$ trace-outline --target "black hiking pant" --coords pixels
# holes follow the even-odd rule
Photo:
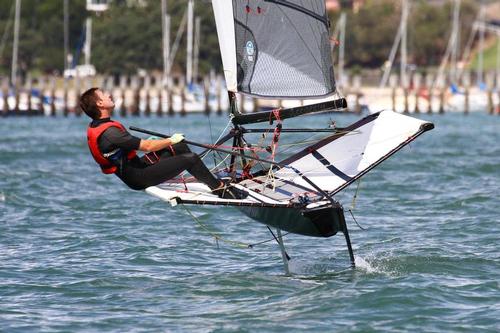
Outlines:
[[[181,142],[172,146],[172,149],[168,148],[159,151],[154,154],[150,153],[140,158],[135,158],[129,161],[122,161],[116,174],[126,185],[135,190],[142,190],[150,186],[157,185],[175,177],[186,170],[199,181],[202,182],[212,189],[219,187],[221,181],[216,178],[209,170],[202,161],[199,156],[192,152],[186,144]]]

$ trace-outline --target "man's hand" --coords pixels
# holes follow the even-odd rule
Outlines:
[[[169,138],[172,143],[172,145],[176,144],[182,141],[183,139],[184,141],[184,137],[183,134],[177,133],[176,133]]]

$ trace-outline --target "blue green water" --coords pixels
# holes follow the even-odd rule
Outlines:
[[[220,242],[218,247],[211,236],[180,206],[174,208],[144,193],[129,190],[115,177],[101,174],[89,155],[85,140],[86,118],[0,118],[0,332],[9,332],[327,332],[500,332],[500,257],[498,248],[500,231],[500,118],[477,113],[468,115],[420,116],[435,123],[436,127],[367,175],[361,183],[354,213],[363,231],[346,215],[358,267],[350,269],[344,238],[340,235],[324,240],[288,234],[285,240],[291,260],[291,276],[285,276],[278,246],[272,241],[248,250]],[[251,243],[269,239],[268,229],[231,208],[197,207],[190,210],[211,230],[230,240]],[[193,141],[210,142],[209,127],[206,116],[195,115],[184,118],[126,118],[123,123],[165,132],[180,131]],[[324,127],[329,116],[300,118],[295,124]],[[227,118],[211,116],[213,135],[225,127]],[[351,189],[337,197],[349,208],[355,191]],[[356,121],[355,116],[337,117],[340,126]]]

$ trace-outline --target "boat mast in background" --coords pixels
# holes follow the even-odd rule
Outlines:
[[[18,54],[18,50],[19,32],[20,18],[21,0],[16,0],[15,9],[14,33],[13,48],[12,58],[11,77],[11,85],[14,87],[18,86],[17,85],[17,70]]]
[[[68,65],[69,45],[69,25],[68,0],[64,0],[63,7],[64,23],[63,21],[64,27],[64,70],[68,70]]]
[[[86,20],[86,26],[85,41],[84,48],[85,60],[84,64],[86,65],[90,65],[91,53],[92,32],[92,19],[89,15]]]
[[[484,5],[481,5],[479,17],[479,22],[481,23],[479,26],[479,52],[478,56],[477,77],[477,83],[480,88],[483,84],[484,82],[483,76],[484,62],[484,46],[485,24],[485,19],[486,9]]]
[[[167,0],[161,0],[161,11],[162,17],[161,15],[162,31],[162,40],[163,62],[163,85],[168,88],[170,87],[169,83],[170,71],[170,65],[169,67],[170,59],[170,17],[167,12]]]
[[[407,71],[407,31],[408,15],[409,9],[408,0],[402,0],[402,23],[401,46],[401,50],[400,71],[401,83],[404,88],[408,88]]]
[[[461,0],[455,0],[454,3],[453,16],[452,31],[451,38],[453,46],[451,49],[451,63],[450,74],[451,82],[458,85],[458,78],[457,73],[458,75],[457,64],[458,56],[460,48],[460,25],[459,27],[460,19],[460,12]]]
[[[201,19],[198,15],[195,19],[194,39],[193,62],[193,78],[196,83],[197,77],[198,79],[199,63],[199,55],[200,35],[201,23]]]
[[[390,53],[389,58],[384,65],[384,71],[383,76],[379,85],[380,88],[384,88],[387,84],[394,60],[399,46],[400,46],[401,61],[401,65],[400,67],[402,84],[406,86],[406,73],[407,51],[407,31],[408,9],[408,4],[407,0],[402,0],[402,8],[401,19],[398,31],[392,47]]]
[[[174,41],[171,50],[169,46],[170,53],[169,51],[166,73],[170,74],[171,69],[181,41],[186,26],[187,16],[188,9],[184,13],[183,17],[177,31],[175,40]],[[170,31],[171,23],[170,16],[167,15],[168,19],[166,23],[168,23],[167,27],[168,29],[168,36]]]
[[[461,0],[454,0],[453,17],[452,25],[452,29],[446,50],[444,55],[441,61],[436,78],[431,87],[437,86],[442,87],[445,85],[445,81],[444,77],[445,73],[445,69],[449,60],[450,64],[450,71],[449,71],[451,83],[454,84],[458,84],[458,80],[462,73],[458,68],[457,64],[459,49],[459,36],[460,32],[459,21],[460,12]]]
[[[496,69],[496,84],[497,90],[499,90],[500,92],[500,32],[497,32],[497,50]]]
[[[193,77],[193,30],[194,2],[193,0],[189,0],[188,5],[187,38],[187,50],[186,73],[186,83],[188,86],[191,85]]]

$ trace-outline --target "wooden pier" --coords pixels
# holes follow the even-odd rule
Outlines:
[[[0,115],[5,116],[17,115],[34,116],[66,116],[71,115],[80,116],[82,112],[78,105],[78,98],[82,92],[92,87],[99,87],[111,93],[116,105],[115,111],[121,116],[160,116],[187,115],[191,113],[222,114],[228,109],[228,98],[225,91],[223,77],[214,75],[201,78],[194,84],[188,86],[183,76],[172,77],[166,83],[159,74],[139,76],[101,76],[81,78],[43,77],[34,78],[28,77],[15,88],[10,86],[7,79],[0,80]],[[458,84],[451,89],[451,82],[436,80],[432,73],[413,73],[409,78],[409,84],[404,88],[398,76],[392,75],[389,79],[389,86],[385,88],[376,87],[379,77],[363,77],[359,75],[347,77],[340,91],[348,98],[349,111],[359,113],[368,109],[372,112],[389,109],[404,113],[443,113],[453,111],[468,113],[472,111],[482,111],[495,115],[500,114],[500,78],[491,73],[484,74],[483,90],[472,84],[476,80],[469,72],[462,75]],[[264,108],[292,107],[305,104],[303,101],[275,100],[262,100],[239,96],[238,105],[241,113],[256,112]]]

